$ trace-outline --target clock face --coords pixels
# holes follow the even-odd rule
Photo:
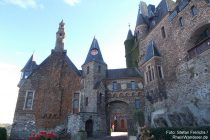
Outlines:
[[[91,55],[97,55],[98,54],[98,50],[97,49],[93,49],[92,51],[91,49]]]

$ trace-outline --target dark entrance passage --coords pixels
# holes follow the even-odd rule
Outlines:
[[[93,121],[90,119],[86,121],[85,126],[85,130],[87,133],[87,137],[92,137],[93,135]]]

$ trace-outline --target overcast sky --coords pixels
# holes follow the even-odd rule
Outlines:
[[[34,51],[35,61],[39,64],[48,56],[55,45],[55,35],[57,31],[59,22],[63,19],[65,23],[65,30],[66,36],[65,41],[65,48],[69,57],[77,67],[79,70],[84,62],[94,36],[95,36],[98,41],[104,60],[108,64],[108,68],[114,69],[115,68],[124,68],[125,64],[124,41],[126,38],[129,27],[128,26],[130,23],[132,31],[135,29],[136,20],[138,11],[138,7],[140,0],[0,0],[0,15],[1,19],[0,26],[0,48],[1,46],[0,56],[0,123],[12,123],[16,103],[18,94],[18,90],[17,85],[20,78],[20,71]],[[157,5],[161,0],[144,0],[148,4],[152,4]]]

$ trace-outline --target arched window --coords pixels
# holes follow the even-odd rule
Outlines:
[[[191,12],[192,16],[194,16],[198,14],[198,9],[194,6],[191,7]]]

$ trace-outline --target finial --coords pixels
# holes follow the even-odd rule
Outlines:
[[[130,30],[130,23],[128,23],[129,28]]]
[[[64,45],[63,41],[65,37],[64,27],[65,23],[64,24],[63,20],[59,23],[59,27],[58,30],[56,34],[56,40],[55,51],[57,51],[62,52],[64,49]]]
[[[59,25],[61,25],[59,26],[63,28],[65,24],[63,21],[63,18]]]

